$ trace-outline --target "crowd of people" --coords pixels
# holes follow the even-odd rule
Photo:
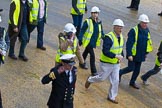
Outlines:
[[[118,88],[121,81],[122,76],[127,73],[132,72],[132,76],[130,81],[129,86],[136,89],[141,89],[136,82],[136,80],[140,72],[141,65],[145,60],[148,54],[153,50],[151,36],[148,26],[149,20],[148,16],[145,14],[141,14],[138,19],[139,23],[134,27],[132,27],[128,33],[128,37],[126,41],[126,57],[128,60],[128,66],[122,69],[121,70],[120,64],[124,56],[123,50],[125,41],[123,37],[122,32],[124,26],[124,22],[120,18],[114,20],[112,24],[113,28],[108,34],[104,34],[103,29],[102,22],[99,17],[100,10],[98,6],[93,6],[90,11],[91,15],[82,23],[83,16],[87,11],[87,4],[86,0],[72,0],[72,5],[71,12],[73,23],[68,23],[64,26],[64,30],[58,34],[58,38],[59,42],[57,53],[55,56],[55,66],[51,69],[49,73],[45,75],[42,79],[42,84],[47,84],[52,82],[52,89],[50,97],[47,104],[49,108],[73,108],[73,97],[75,90],[75,86],[77,75],[77,67],[75,67],[75,57],[76,55],[79,61],[79,66],[83,69],[89,69],[86,63],[87,55],[90,54],[90,65],[91,75],[87,79],[85,83],[85,88],[88,89],[92,83],[99,82],[109,79],[110,83],[110,86],[107,97],[107,100],[113,103],[118,104],[116,97],[118,93]],[[46,51],[43,40],[44,26],[46,22],[47,18],[47,0],[12,0],[10,5],[9,18],[9,24],[7,34],[5,28],[0,27],[0,64],[4,62],[4,58],[6,55],[9,48],[8,57],[16,61],[18,59],[14,52],[16,42],[18,38],[21,43],[18,57],[21,60],[27,62],[28,58],[25,53],[26,47],[30,40],[30,36],[33,30],[37,27],[37,43],[36,47],[41,50]],[[159,72],[162,66],[162,40],[156,57],[155,67],[140,77],[144,85],[148,85],[147,81],[150,76],[155,74]],[[96,59],[94,50],[98,45],[99,47],[102,39],[103,43],[100,56],[100,64],[99,71],[97,71],[95,57]],[[131,5],[126,8],[130,8],[137,11],[140,0],[132,0]],[[85,49],[81,55],[80,47],[82,46]],[[0,95],[0,108],[2,107],[1,93]]]

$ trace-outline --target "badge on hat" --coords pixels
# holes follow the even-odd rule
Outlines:
[[[75,60],[74,59],[76,55],[74,54],[65,54],[61,56],[60,59],[61,61],[70,65],[74,65],[75,64]]]

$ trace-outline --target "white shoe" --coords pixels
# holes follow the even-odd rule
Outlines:
[[[148,86],[149,85],[148,81],[143,81],[143,85]]]

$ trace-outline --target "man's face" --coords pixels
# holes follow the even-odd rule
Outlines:
[[[92,19],[97,19],[99,15],[99,13],[97,12],[91,12],[91,15]]]
[[[140,22],[140,25],[142,29],[146,29],[147,28],[147,24],[149,23],[144,22]]]
[[[65,70],[71,70],[71,69],[73,66],[63,62],[63,67],[64,65]]]
[[[114,32],[118,35],[120,35],[122,32],[122,28],[124,27],[115,25],[114,28]]]

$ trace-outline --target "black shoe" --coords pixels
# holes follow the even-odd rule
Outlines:
[[[28,58],[25,56],[19,56],[20,59],[26,62],[28,61]]]
[[[0,12],[4,11],[2,10],[4,9],[0,9]]]
[[[88,76],[86,83],[85,84],[85,88],[88,89],[90,85],[91,84],[88,80],[89,77]]]
[[[134,8],[131,6],[126,7],[129,9]]]
[[[138,86],[135,84],[130,84],[128,85],[136,89],[140,89],[139,86]]]
[[[8,55],[11,59],[16,60],[17,60],[17,57],[14,55]]]
[[[47,49],[43,46],[41,47],[37,47],[37,48],[45,51]]]
[[[138,8],[129,8],[134,11],[138,11]]]
[[[157,16],[162,16],[162,12],[157,14],[159,15]]]
[[[118,104],[118,101],[114,100],[113,100],[108,97],[107,100],[115,104]]]
[[[79,67],[83,69],[88,69],[88,66],[87,68],[86,63],[80,64],[79,62]]]

